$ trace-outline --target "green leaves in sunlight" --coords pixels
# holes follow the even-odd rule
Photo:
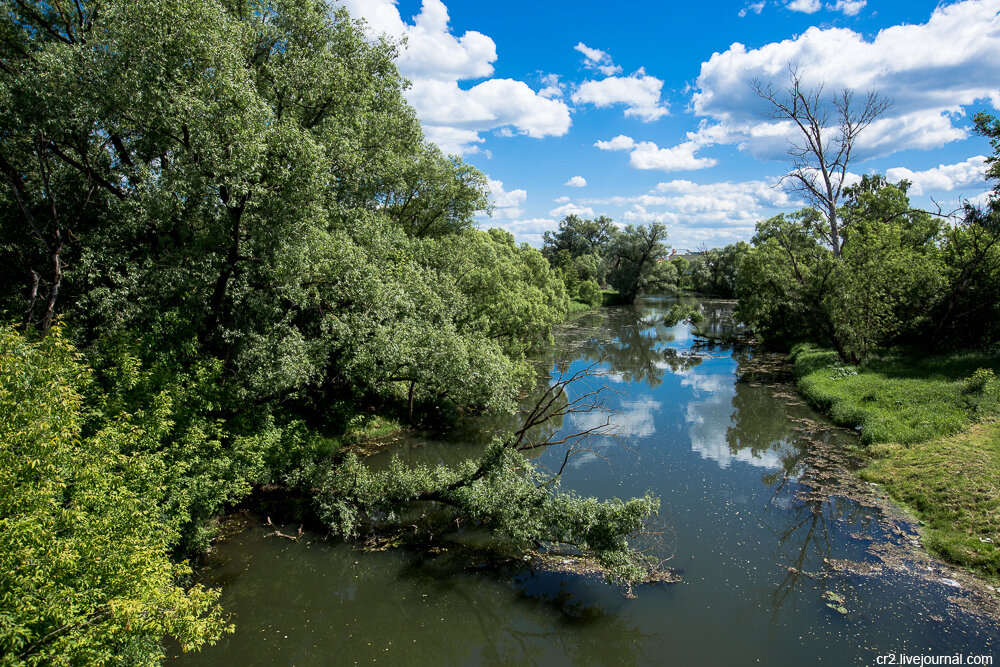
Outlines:
[[[98,429],[86,436],[83,431],[85,405],[81,391],[92,377],[59,328],[35,343],[5,326],[0,332],[0,573],[0,652],[6,655],[5,664],[101,664],[127,656],[136,664],[157,664],[162,654],[161,638],[169,634],[189,650],[217,639],[226,628],[216,602],[219,593],[197,586],[183,586],[177,583],[191,573],[187,564],[171,562],[170,553],[179,538],[175,526],[159,509],[166,493],[164,460],[139,451],[156,435],[125,417],[101,423]]]

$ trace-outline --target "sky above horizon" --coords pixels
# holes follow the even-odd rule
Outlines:
[[[875,0],[773,0],[702,3],[611,3],[586,0],[475,2],[468,0],[340,0],[355,18],[364,18],[371,33],[407,39],[396,64],[413,85],[406,91],[428,138],[449,153],[458,154],[488,175],[494,206],[492,217],[481,216],[479,226],[507,228],[519,240],[540,247],[542,235],[570,213],[589,218],[605,214],[621,224],[666,223],[672,247],[696,250],[751,239],[757,220],[804,206],[801,198],[778,183],[787,170],[789,126],[766,119],[750,81],[786,88],[791,65],[807,86],[824,85],[824,91],[876,91],[893,102],[890,108],[857,139],[852,176],[878,172],[895,181],[909,179],[913,204],[933,210],[957,208],[963,200],[983,203],[990,188],[983,178],[989,143],[971,131],[974,112],[1000,110],[1000,0],[879,2]]]

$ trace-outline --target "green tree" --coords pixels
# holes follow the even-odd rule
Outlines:
[[[590,254],[604,255],[609,245],[617,235],[618,229],[610,218],[601,216],[594,220],[584,219],[572,214],[562,219],[556,232],[545,232],[543,236],[543,253],[548,259],[565,249],[573,259]]]
[[[395,334],[365,364],[387,377],[393,349],[435,349],[435,334],[452,336],[441,348],[475,350],[484,336],[494,341],[483,352],[509,353],[517,336],[530,343],[545,337],[558,311],[543,288],[530,290],[510,309],[498,313],[491,332],[484,309],[474,307],[476,327],[455,301],[430,316],[437,260],[406,240],[444,238],[470,230],[472,212],[486,207],[483,175],[423,141],[417,120],[401,96],[403,83],[393,65],[394,49],[384,42],[369,43],[345,12],[311,0],[283,0],[261,12],[257,4],[205,1],[185,4],[121,0],[65,28],[58,11],[26,4],[13,8],[23,49],[10,51],[2,77],[3,175],[3,255],[6,307],[45,329],[60,309],[78,324],[95,359],[112,357],[99,349],[129,347],[147,367],[160,364],[189,375],[209,358],[218,362],[218,416],[233,417],[248,404],[263,406],[318,387],[343,397],[372,386],[371,378],[352,375],[355,356],[342,353],[363,338],[362,312],[383,335]],[[445,372],[441,355],[414,356],[423,377],[449,378],[456,389],[469,384],[459,371]],[[403,290],[425,317],[402,318],[410,327],[382,325],[401,313],[381,280]],[[504,263],[493,278],[509,294],[526,283]],[[515,384],[517,366],[497,358],[492,367],[504,385]],[[468,250],[452,242],[451,266],[468,266]],[[468,398],[485,394],[480,383]]]
[[[595,280],[586,280],[580,284],[578,295],[578,299],[592,307],[600,306],[604,298],[599,285]]]
[[[685,257],[675,257],[669,260],[677,272],[677,285],[682,288],[687,289],[692,289],[692,280],[691,275],[692,271],[691,264]]]
[[[878,345],[915,335],[927,327],[931,312],[945,289],[944,270],[939,249],[942,239],[940,221],[924,211],[911,208],[907,193],[909,182],[890,183],[880,175],[865,175],[859,184],[845,189],[845,204],[841,212],[843,244],[837,291],[833,296],[836,326],[852,355],[864,360]]]
[[[14,314],[26,330],[43,335],[61,315],[95,370],[87,408],[96,423],[122,421],[149,436],[117,440],[120,455],[163,465],[155,500],[178,537],[177,553],[204,545],[206,520],[246,494],[254,483],[285,477],[289,467],[322,458],[308,443],[332,441],[364,409],[400,402],[414,418],[415,407],[507,411],[534,376],[525,351],[549,339],[551,328],[567,311],[566,288],[540,252],[515,245],[509,233],[474,231],[471,214],[486,207],[483,174],[425,142],[414,112],[405,102],[393,44],[368,40],[358,24],[322,0],[278,0],[274,2],[117,0],[106,4],[81,3],[69,19],[60,6],[26,0],[9,7],[0,59],[0,310]],[[598,514],[587,530],[609,529],[617,514]],[[614,232],[610,221],[599,222],[594,242]]]
[[[834,346],[845,359],[849,354],[837,336],[826,298],[834,289],[835,265],[832,253],[825,245],[815,226],[823,220],[814,209],[805,209],[790,216],[781,214],[758,223],[752,242],[753,248],[741,258],[739,269],[737,317],[766,340],[780,345],[802,340],[816,340]]]
[[[926,326],[930,312],[944,287],[943,265],[935,251],[907,243],[904,226],[861,218],[852,222],[842,253],[835,280],[837,287],[829,296],[836,332],[851,361],[864,360],[879,346]]]
[[[688,267],[691,287],[694,291],[708,295],[732,298],[736,291],[738,265],[740,259],[749,249],[749,245],[743,241],[717,249],[710,249],[694,257]]]
[[[380,184],[380,191],[374,195],[390,218],[413,236],[441,236],[473,228],[473,215],[480,211],[489,210],[486,179],[482,173],[455,157],[445,157],[435,145],[427,143],[419,150],[415,160],[403,154],[403,163],[387,171],[387,179]]]
[[[645,226],[628,226],[617,235],[610,251],[614,264],[610,279],[611,283],[627,303],[633,303],[640,292],[665,287],[676,283],[676,272],[672,264],[665,262],[667,230],[663,223],[652,223]]]
[[[372,248],[358,248],[348,256],[348,244],[341,244],[340,271],[345,277],[336,290],[344,303],[326,323],[333,340],[339,368],[352,385],[375,392],[404,393],[412,419],[414,404],[451,402],[459,406],[505,411],[512,409],[514,397],[534,373],[523,357],[529,348],[548,341],[551,327],[565,317],[568,302],[561,282],[537,250],[516,246],[511,235],[501,230],[469,231],[436,239],[408,239],[392,229],[385,229],[386,235]]]
[[[437,525],[446,526],[458,519],[469,525],[488,529],[514,554],[521,555],[544,543],[554,550],[568,546],[592,557],[603,567],[609,579],[629,585],[650,575],[656,565],[629,547],[628,538],[644,530],[645,520],[658,509],[659,501],[650,495],[625,501],[588,498],[558,490],[563,468],[550,475],[537,470],[527,458],[530,452],[551,443],[533,441],[530,435],[551,419],[601,409],[603,387],[570,397],[566,392],[590,373],[585,371],[558,380],[545,389],[517,432],[495,438],[480,458],[468,460],[457,466],[427,466],[405,467],[396,457],[386,471],[370,471],[357,456],[349,455],[336,470],[324,464],[304,471],[298,481],[320,489],[317,498],[320,514],[335,532],[348,536],[356,535],[368,515],[375,513],[394,524],[415,505],[434,502],[445,511]],[[578,449],[581,436],[603,430],[599,426],[569,437],[564,461],[568,461]]]
[[[174,523],[163,518],[164,462],[154,455],[128,452],[147,449],[143,442],[157,437],[156,431],[124,417],[100,423],[89,435],[84,432],[86,409],[82,392],[92,377],[58,327],[36,344],[7,326],[0,329],[0,607],[0,648],[4,664],[54,665],[128,663],[155,666],[163,656],[162,640],[169,634],[190,650],[217,639],[225,629],[217,602],[218,593],[197,585],[185,588],[176,582],[192,573],[188,565],[172,563],[169,556],[179,537]],[[158,414],[161,430],[169,417]]]
[[[611,256],[612,245],[620,232],[611,219],[603,216],[593,220],[579,218],[575,215],[569,215],[560,222],[559,229],[555,232],[546,232],[543,236],[543,254],[553,266],[561,271],[568,295],[573,298],[589,303],[588,299],[579,298],[580,282],[591,280],[601,285],[606,285],[610,268],[614,260]]]
[[[975,118],[977,133],[989,139],[993,153],[987,160],[987,178],[995,181],[992,195],[984,208],[966,205],[963,223],[947,228],[942,253],[946,268],[947,287],[934,316],[935,324],[928,337],[929,346],[954,345],[974,346],[994,343],[1000,339],[1000,307],[995,296],[1000,288],[1000,157],[1000,121],[987,113],[978,113]]]
[[[878,347],[923,332],[946,284],[940,250],[940,225],[925,212],[912,209],[906,195],[907,183],[891,184],[881,177],[865,177],[857,187],[848,188],[845,205],[841,212],[843,244],[840,257],[834,256],[825,243],[825,223],[819,213],[808,208],[788,218],[783,215],[758,223],[752,249],[744,255],[738,266],[738,316],[766,338],[788,344],[799,340],[816,341],[832,346],[845,362],[858,363]]]

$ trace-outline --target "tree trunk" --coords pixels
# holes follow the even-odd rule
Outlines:
[[[224,265],[216,281],[210,301],[208,315],[204,329],[201,333],[203,343],[211,339],[216,329],[220,326],[226,326],[230,324],[230,305],[227,297],[229,284],[237,275],[240,258],[240,250],[242,231],[242,217],[249,194],[244,195],[241,199],[238,206],[229,207],[230,198],[227,187],[220,186],[220,198],[226,206],[231,223],[230,240]],[[228,366],[230,351],[228,343],[223,351],[222,357]]]
[[[414,392],[416,381],[411,379],[408,394],[408,421],[411,426],[414,420]]]
[[[32,278],[32,285],[29,296],[28,303],[24,317],[23,324],[23,328],[26,332],[30,326],[34,308],[37,298],[40,278],[37,272],[33,270],[30,271]]]
[[[839,227],[837,219],[836,203],[831,199],[828,212],[830,225],[832,249],[835,258],[839,258],[841,254],[841,244],[839,236]]]
[[[63,275],[60,255],[63,244],[57,229],[57,242],[53,249],[51,256],[53,263],[53,277],[51,290],[45,312],[41,321],[41,329],[43,333],[46,333],[50,327],[54,314]]]

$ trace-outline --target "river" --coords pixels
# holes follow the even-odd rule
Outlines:
[[[297,542],[264,536],[272,530],[255,522],[216,545],[204,575],[205,583],[223,587],[222,603],[238,629],[214,647],[170,660],[173,665],[330,665],[376,663],[399,665],[560,664],[599,665],[712,665],[893,664],[878,656],[951,655],[994,655],[1000,634],[995,618],[975,612],[971,593],[956,573],[915,551],[916,528],[882,502],[880,491],[842,472],[854,435],[832,427],[783,386],[772,384],[766,358],[724,346],[706,346],[685,323],[666,328],[661,317],[674,299],[648,296],[632,307],[606,308],[579,318],[559,331],[555,345],[538,356],[539,366],[555,376],[597,364],[612,391],[609,401],[619,438],[597,437],[567,465],[563,487],[599,497],[629,497],[650,490],[663,500],[651,552],[677,571],[681,582],[638,585],[634,598],[592,576],[517,568],[470,567],[447,556],[402,548],[371,551],[309,533]],[[396,444],[393,451],[411,461],[452,461],[477,450],[501,424],[493,420],[470,420],[443,442],[414,437]],[[725,328],[728,304],[702,301],[706,330]],[[589,427],[596,415],[570,415],[557,427],[568,434]],[[563,451],[542,452],[535,463],[558,469]],[[387,453],[372,458],[372,465],[384,465]]]

